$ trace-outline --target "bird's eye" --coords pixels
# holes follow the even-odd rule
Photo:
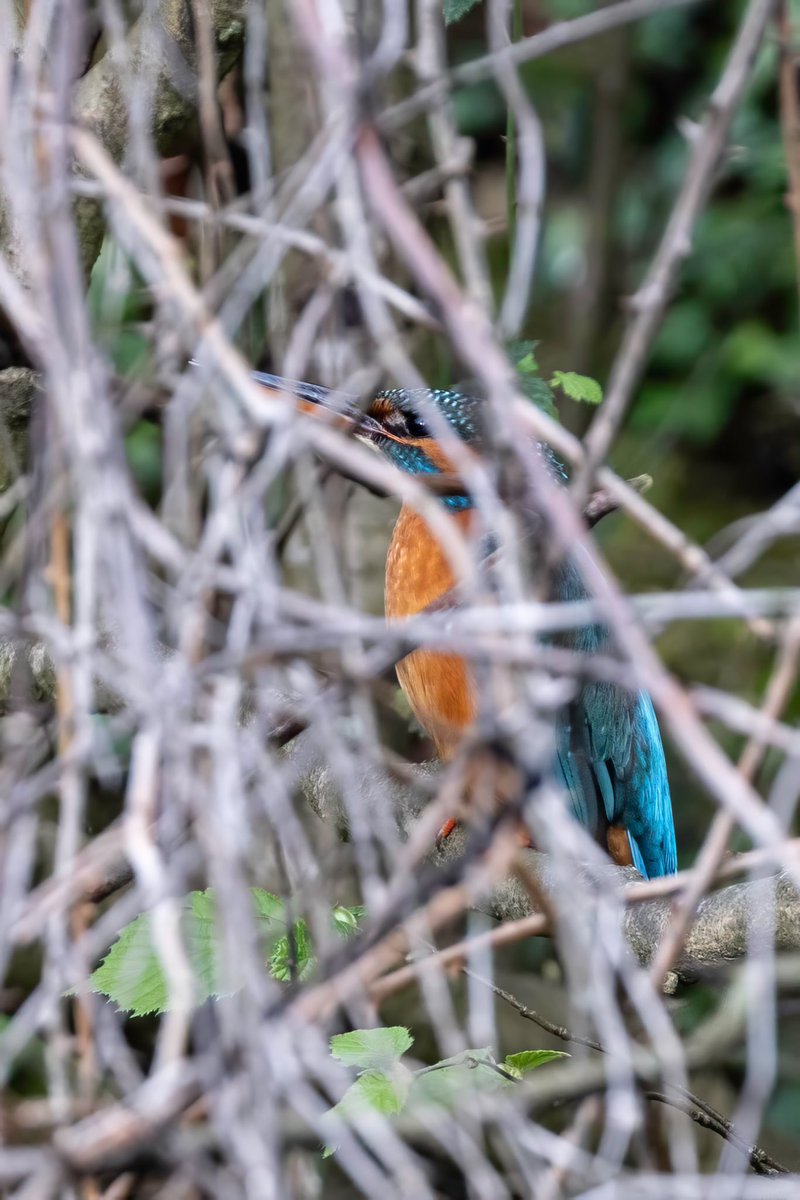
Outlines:
[[[414,438],[423,438],[428,436],[428,429],[424,421],[419,417],[411,412],[406,415],[406,424],[408,435]]]

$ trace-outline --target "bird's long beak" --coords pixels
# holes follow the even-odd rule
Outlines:
[[[359,404],[356,396],[315,384],[292,380],[279,376],[252,370],[252,379],[267,391],[296,398],[299,402],[298,407],[300,411],[315,413],[321,409],[335,416],[343,427],[351,427],[356,434],[364,427],[365,415]]]
[[[288,395],[296,400],[298,411],[318,415],[322,412],[330,415],[330,421],[344,431],[348,431],[369,443],[376,434],[381,432],[380,427],[372,417],[365,413],[356,395],[319,385],[253,370],[250,374],[253,380],[266,391],[274,394],[276,398]],[[196,359],[190,359],[190,365],[200,366]]]

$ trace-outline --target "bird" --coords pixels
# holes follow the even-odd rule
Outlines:
[[[567,795],[573,815],[618,865],[633,865],[645,879],[666,875],[677,871],[676,838],[663,744],[652,701],[646,692],[627,689],[612,682],[586,680],[557,717],[552,773]],[[267,391],[291,396],[302,411],[334,410],[365,441],[401,470],[415,476],[458,475],[442,444],[444,430],[478,459],[485,450],[489,406],[479,396],[457,390],[392,388],[378,391],[367,404],[324,387],[253,370],[252,379]],[[441,760],[452,759],[478,713],[477,685],[467,661],[454,654],[419,647],[396,665],[399,682],[417,719],[430,736]],[[420,513],[403,503],[388,549],[385,576],[385,612],[391,621],[410,617],[446,598],[456,583],[446,552]],[[476,511],[472,496],[456,487],[436,497],[450,520],[467,537],[473,529]],[[574,557],[566,556],[553,574],[552,598],[559,601],[585,598],[587,593]],[[609,633],[600,625],[589,625],[561,636],[561,642],[583,653],[597,653],[609,647]],[[548,467],[560,482],[566,482],[566,472],[548,447],[540,447]],[[441,837],[455,826],[454,819],[443,826]]]

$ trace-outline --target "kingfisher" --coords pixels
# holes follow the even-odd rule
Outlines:
[[[644,878],[652,878],[677,871],[675,832],[663,746],[655,712],[649,695],[607,682],[584,681],[557,719],[553,775],[567,794],[573,814],[618,865],[633,865]],[[476,396],[452,390],[398,388],[378,391],[367,406],[330,389],[255,371],[252,379],[268,391],[292,396],[303,411],[333,410],[351,426],[353,432],[402,470],[416,476],[459,475],[442,444],[441,432],[446,430],[475,455],[485,452],[488,405]],[[398,679],[414,714],[430,736],[441,759],[451,759],[478,716],[477,684],[468,664],[457,655],[421,648],[408,655],[397,666]],[[410,617],[434,605],[454,589],[456,580],[444,549],[418,512],[404,503],[394,528],[385,565],[385,612],[390,620]],[[455,489],[437,497],[448,517],[466,538],[475,530],[476,511],[472,497]],[[569,556],[554,570],[553,600],[576,600],[587,596],[577,565]],[[590,625],[561,636],[562,643],[589,655],[608,648],[609,634],[599,625]],[[548,447],[539,447],[549,468],[563,484],[567,475]],[[445,835],[456,823],[453,819],[442,828]]]

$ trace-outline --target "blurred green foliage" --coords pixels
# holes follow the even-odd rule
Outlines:
[[[8,1088],[20,1096],[41,1096],[47,1094],[47,1079],[44,1044],[38,1036],[34,1036],[28,1041],[20,1052],[13,1059],[10,1065]],[[0,1042],[11,1019],[5,1013],[0,1013]]]
[[[443,0],[443,13],[446,24],[451,24],[463,18],[475,5],[479,3],[479,0]]]
[[[744,4],[738,2],[709,11],[705,5],[676,9],[523,67],[522,75],[544,127],[548,162],[548,201],[538,266],[537,286],[527,330],[541,339],[544,374],[552,366],[574,365],[604,379],[618,341],[623,315],[618,299],[636,290],[656,246],[688,161],[688,138],[718,77]],[[656,434],[690,453],[714,450],[728,432],[751,437],[756,407],[773,418],[776,433],[799,415],[796,281],[780,131],[776,118],[776,51],[768,40],[735,125],[711,204],[699,224],[672,309],[655,344],[651,363],[630,415],[630,430],[640,438]],[[490,82],[460,90],[454,99],[461,132],[478,139],[478,172],[501,160],[505,115],[501,96]],[[597,134],[604,117],[614,123],[619,144],[605,184],[610,196],[603,238],[591,245],[592,222],[598,215]],[[593,299],[597,306],[589,345],[575,346],[575,315],[585,291],[590,252],[602,255],[604,285]],[[575,17],[596,7],[580,0],[529,0],[524,5],[527,33],[536,32],[545,13],[556,19]],[[477,10],[450,32],[453,62],[484,52],[483,16]],[[775,492],[800,465],[800,449],[784,456]],[[506,257],[497,245],[495,257],[500,265]]]
[[[152,310],[152,299],[149,291],[118,244],[110,238],[106,238],[93,268],[88,295],[88,308],[96,344],[107,356],[114,371],[121,376],[135,376],[148,366],[152,352],[151,340],[145,327]]]
[[[96,344],[106,357],[110,368],[119,377],[130,380],[148,375],[152,368],[152,336],[148,326],[152,313],[152,296],[118,243],[107,237],[93,268],[88,293],[88,309]],[[163,462],[163,440],[160,425],[148,420],[139,420],[126,432],[125,447],[128,464],[138,489],[148,502],[155,505],[161,497]]]

